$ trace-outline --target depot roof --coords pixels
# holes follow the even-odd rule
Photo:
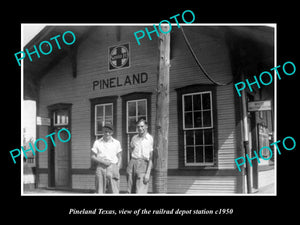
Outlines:
[[[225,39],[229,47],[233,73],[237,75],[243,70],[252,75],[259,70],[269,69],[273,67],[274,59],[274,28],[265,26],[215,26],[211,25],[204,28],[204,32],[220,34],[220,32]],[[43,41],[49,41],[50,39],[58,34],[62,34],[66,31],[72,31],[76,36],[76,42],[72,45],[61,45],[61,49],[53,48],[53,51],[46,57],[41,57],[37,59],[39,63],[30,62],[28,59],[24,61],[24,99],[37,99],[37,89],[40,79],[55,65],[63,58],[67,56],[71,58],[73,76],[76,77],[77,66],[76,59],[76,50],[80,43],[98,26],[91,26],[83,25],[81,26],[47,26],[38,33],[24,48],[30,52],[34,51],[33,45],[38,46]],[[171,52],[173,46],[171,46]],[[203,29],[202,27],[198,29]],[[174,30],[173,32],[178,32]]]

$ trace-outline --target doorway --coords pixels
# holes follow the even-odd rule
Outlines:
[[[55,166],[55,187],[60,187],[64,188],[69,186],[70,166],[70,155],[69,148],[70,142],[61,142],[58,138],[57,133],[58,135],[59,130],[67,127],[60,127],[55,129],[56,134],[54,139],[55,139],[56,146],[54,151],[55,157],[54,168]],[[62,131],[61,133],[60,131],[60,138],[64,140],[68,139],[68,135],[66,131]]]
[[[63,142],[59,139],[67,140],[69,136],[68,132],[61,129],[67,129],[71,132],[71,104],[56,104],[48,107],[49,111],[49,116],[52,122],[49,130],[49,134],[54,133],[53,137],[55,145],[49,139],[48,143],[50,147],[50,151],[48,152],[49,160],[49,186],[52,187],[66,189],[71,188],[71,140],[67,142]],[[59,132],[59,137],[57,136]]]

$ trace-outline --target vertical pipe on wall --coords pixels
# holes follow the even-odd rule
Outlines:
[[[246,154],[250,155],[249,142],[249,137],[248,122],[247,111],[246,98],[246,94],[245,90],[246,89],[242,90],[242,102],[243,120],[244,138],[244,142],[245,154]],[[251,182],[251,171],[250,164],[248,160],[245,161],[247,161],[246,166],[247,185],[247,193],[252,193]],[[242,74],[242,80],[244,80],[244,74]]]

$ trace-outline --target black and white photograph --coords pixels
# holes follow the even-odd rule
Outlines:
[[[2,176],[4,219],[12,222],[20,218],[22,223],[108,223],[152,223],[158,223],[174,219],[176,223],[213,223],[217,220],[241,223],[252,222],[263,224],[282,218],[292,219],[297,216],[298,207],[293,203],[297,197],[298,150],[296,144],[298,129],[297,100],[297,41],[296,4],[286,2],[267,4],[253,2],[199,2],[193,7],[184,2],[164,5],[151,2],[114,2],[110,5],[106,2],[87,2],[29,3],[4,8],[9,12],[2,14],[2,96],[3,144]]]
[[[23,24],[23,38],[35,31],[35,35],[24,46],[25,51],[15,56],[23,64],[24,82],[22,115],[25,152],[22,161],[23,194],[52,195],[122,194],[211,195],[276,195],[276,169],[274,145],[274,123],[276,115],[274,98],[275,92],[273,76],[275,64],[275,46],[276,24],[176,24],[155,24],[101,24],[97,25],[79,24],[53,24],[47,25]],[[294,68],[286,64],[286,72]],[[270,147],[258,151],[265,146]]]

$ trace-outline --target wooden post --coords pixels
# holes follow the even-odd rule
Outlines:
[[[169,118],[169,78],[170,56],[170,33],[160,33],[159,44],[159,69],[157,83],[156,115],[154,147],[154,154],[153,161],[154,159],[153,178],[153,189],[154,193],[167,193],[167,180],[168,158],[168,140]],[[167,32],[170,27],[168,26],[162,26],[163,31]]]

